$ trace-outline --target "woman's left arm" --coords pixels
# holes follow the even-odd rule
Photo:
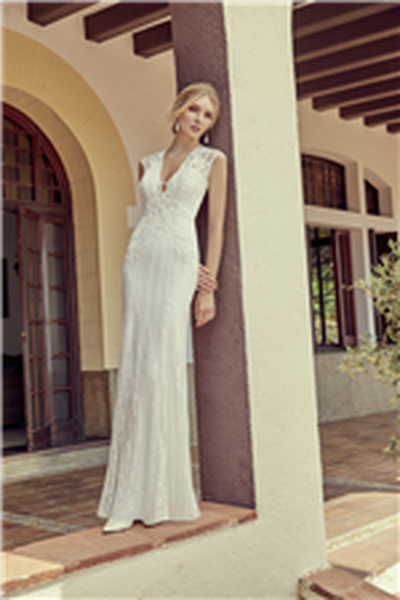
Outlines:
[[[219,155],[214,159],[209,176],[208,199],[208,216],[207,239],[206,265],[212,278],[216,279],[220,263],[222,251],[225,214],[226,210],[227,184],[227,161],[225,155]],[[216,313],[214,291],[206,292],[199,291],[197,294],[195,302],[195,319],[196,325],[198,328],[214,318]]]

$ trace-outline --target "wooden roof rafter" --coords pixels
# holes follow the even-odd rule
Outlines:
[[[330,28],[324,28],[317,32],[307,36],[298,37],[294,37],[294,47],[296,57],[310,56],[316,53],[320,54],[322,50],[335,48],[342,49],[356,45],[361,40],[370,39],[368,40],[378,39],[389,34],[400,32],[400,5],[389,5],[391,8],[385,8],[378,13],[340,25]],[[387,6],[384,2],[377,7],[383,7]]]
[[[340,2],[311,2],[301,6],[301,10],[294,10],[294,29],[293,34],[295,38],[312,34],[327,28],[345,24],[360,18],[376,14],[383,11],[387,5],[382,6],[382,3]]]
[[[386,124],[389,132],[398,132],[397,121],[393,124],[393,114],[400,109],[400,71],[400,2],[322,2],[296,3],[293,14],[293,33],[298,99],[311,98],[315,109],[322,110],[338,107],[340,116],[347,119],[363,117],[367,127],[379,124]],[[168,2],[127,2],[121,1],[103,8],[100,2],[27,2],[27,16],[31,21],[41,26],[46,26],[95,4],[99,7],[97,11],[84,16],[85,39],[100,43],[127,33],[133,33],[133,49],[135,54],[146,58],[172,48],[172,31],[170,9]]]
[[[154,26],[155,22],[170,17],[170,10],[168,2],[156,3],[146,2],[142,3],[132,2],[120,2],[114,5],[87,16],[84,20],[86,39],[100,43],[116,37],[123,34],[145,27]]]
[[[47,26],[78,12],[79,12],[96,3],[97,2],[27,2],[27,19],[36,24],[42,26]]]
[[[400,53],[399,56],[372,63],[347,70],[342,70],[331,75],[327,75],[297,84],[298,99],[329,90],[335,90],[367,81],[375,81],[400,71]]]
[[[395,120],[400,119],[400,108],[395,110],[387,111],[383,112],[364,118],[364,124],[370,127],[374,127],[383,123],[391,122]]]
[[[359,102],[342,107],[339,108],[339,113],[342,118],[347,119],[366,117],[379,113],[384,109],[395,110],[400,106],[400,93],[398,94],[394,94],[363,102]]]
[[[400,32],[381,39],[363,43],[353,47],[338,51],[333,51],[329,53],[324,53],[311,59],[302,61],[295,57],[296,67],[296,76],[298,82],[314,77],[318,77],[322,75],[341,72],[346,68],[353,66],[363,66],[371,64],[376,61],[394,57],[400,55]]]
[[[295,6],[293,17],[293,38],[298,99],[311,98],[313,107],[318,110],[338,108],[341,118],[363,118],[366,126],[385,125],[389,133],[398,133],[397,123],[392,123],[394,113],[400,109],[400,47],[400,2],[340,3],[312,2]],[[373,119],[375,114],[379,114],[379,124],[377,118]]]

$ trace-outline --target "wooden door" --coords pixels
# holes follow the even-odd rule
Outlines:
[[[71,298],[68,288],[70,261],[67,217],[46,214],[40,215],[26,208],[19,207],[18,214],[19,262],[23,320],[23,346],[25,385],[25,400],[28,444],[30,450],[72,443],[78,435],[77,404],[75,396],[76,342],[73,338]]]
[[[67,217],[46,215],[42,217],[43,245],[43,261],[44,281],[43,292],[46,321],[46,328],[48,379],[48,390],[50,401],[51,427],[51,439],[53,447],[73,442],[78,434],[78,427],[76,393],[77,387],[74,377],[77,369],[77,340],[73,332],[72,295],[69,286],[71,265],[70,260],[68,228]]]
[[[18,214],[19,271],[22,306],[22,347],[24,367],[25,412],[26,416],[28,445],[29,450],[40,449],[51,445],[51,417],[47,400],[47,390],[48,386],[47,377],[44,306],[43,297],[42,254],[41,242],[40,216],[27,209],[20,208]]]
[[[368,229],[369,242],[370,264],[371,268],[378,265],[380,259],[384,254],[388,254],[390,251],[389,240],[396,241],[397,239],[397,232],[387,232],[379,233],[372,229]],[[384,318],[374,307],[375,334],[378,341],[382,341],[385,327]]]
[[[350,232],[347,230],[335,230],[333,236],[335,260],[335,274],[337,291],[338,309],[340,320],[341,341],[344,346],[356,346],[357,342],[355,307],[352,270],[351,257]]]

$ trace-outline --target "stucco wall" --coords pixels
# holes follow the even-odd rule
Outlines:
[[[99,302],[100,327],[92,328],[93,340],[100,334],[100,339],[83,355],[83,369],[112,369],[118,366],[121,321],[121,278],[123,257],[131,230],[127,226],[126,206],[136,204],[134,185],[138,160],[144,155],[162,148],[167,144],[171,135],[166,120],[166,113],[175,91],[175,83],[172,51],[148,60],[133,55],[130,35],[121,36],[104,44],[85,41],[81,14],[71,16],[59,22],[44,28],[26,20],[24,3],[7,3],[4,9],[3,25],[5,26],[4,81],[10,93],[6,99],[35,119],[35,102],[52,111],[76,139],[90,168],[95,194],[94,218],[98,243],[97,254],[98,265],[97,282],[99,293],[94,292],[93,303]],[[76,233],[76,247],[79,254],[88,252],[88,245],[97,244],[96,236],[87,227],[85,232],[78,229]],[[44,130],[59,152],[60,148],[56,123],[44,118]],[[30,101],[21,106],[18,91],[30,96]],[[78,290],[86,285],[78,272]],[[79,299],[80,303],[90,300],[91,294],[86,294],[86,300]],[[90,315],[83,326],[90,328]],[[73,201],[75,212],[77,199],[75,194]],[[84,277],[94,276],[93,269],[91,274],[85,273]]]
[[[364,126],[361,119],[347,120],[339,118],[336,109],[321,112],[312,109],[310,100],[305,100],[298,103],[299,134],[301,151],[317,154],[344,163],[358,162],[363,171],[367,170],[388,185],[392,187],[395,209],[399,218],[400,193],[398,176],[399,154],[398,136],[386,132],[384,125],[372,128]]]
[[[316,354],[315,361],[318,405],[319,421],[322,422],[348,418],[393,409],[390,399],[392,394],[390,389],[375,381],[371,373],[357,373],[353,379],[346,373],[340,371],[339,366],[344,356],[344,352],[327,352]]]

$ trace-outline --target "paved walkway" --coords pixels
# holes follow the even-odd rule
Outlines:
[[[384,590],[400,597],[400,574],[398,566],[400,559],[399,545],[400,523],[400,475],[398,462],[383,454],[383,448],[387,446],[391,435],[396,431],[395,419],[396,411],[389,412],[322,424],[320,428],[321,449],[324,477],[325,516],[328,556],[331,563],[364,572],[367,579]]]
[[[395,429],[395,412],[388,412],[328,423],[320,425],[321,451],[325,483],[324,492],[328,556],[332,563],[362,571],[369,580],[389,592],[397,593],[400,589],[396,582],[399,559],[397,536],[400,532],[399,509],[400,476],[397,463],[383,454],[382,449]],[[29,479],[28,486],[26,480],[12,482],[5,485],[3,502],[4,518],[4,550],[13,550],[35,541],[100,526],[104,522],[95,516],[97,504],[105,471],[105,466],[91,466],[86,468]],[[194,465],[196,476],[198,466],[194,455]]]

